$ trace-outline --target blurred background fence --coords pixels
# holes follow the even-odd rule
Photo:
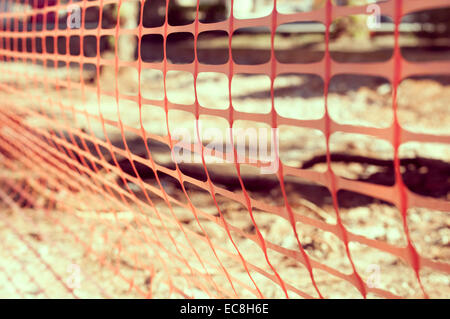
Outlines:
[[[158,0],[124,1],[4,0],[0,2],[0,237],[0,296],[36,298],[153,297],[197,298],[206,297],[289,298],[450,297],[450,224],[449,213],[450,153],[450,8],[447,0],[390,0],[386,1],[352,0]],[[277,170],[264,175],[260,169],[268,163],[250,158],[252,137],[245,137],[245,162],[238,161],[235,142],[227,129],[268,129],[269,143]],[[180,152],[198,159],[182,163],[174,159]],[[190,135],[189,142],[180,144],[180,128]],[[214,134],[200,135],[210,129],[225,138],[219,144]],[[218,161],[227,151],[231,162]]]

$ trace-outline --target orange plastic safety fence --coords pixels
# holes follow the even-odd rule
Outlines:
[[[417,194],[405,186],[399,152],[401,145],[410,142],[450,143],[449,136],[413,132],[401,126],[398,117],[398,87],[403,79],[418,75],[446,75],[450,69],[449,61],[413,62],[404,59],[399,42],[401,17],[416,11],[446,7],[447,0],[393,0],[377,3],[383,15],[391,17],[395,27],[394,55],[386,61],[367,63],[338,63],[330,54],[331,24],[338,18],[367,13],[367,6],[339,6],[327,0],[318,8],[308,12],[280,13],[274,0],[270,14],[257,18],[239,19],[234,15],[235,1],[229,0],[230,15],[221,21],[203,23],[200,16],[202,1],[197,1],[195,19],[183,25],[172,25],[169,20],[172,0],[167,0],[159,14],[165,18],[160,24],[145,20],[144,8],[153,1],[92,0],[88,1],[0,1],[0,52],[1,60],[0,91],[3,97],[0,105],[1,199],[0,221],[5,238],[0,245],[9,264],[18,265],[8,269],[3,263],[0,270],[17,296],[28,296],[30,284],[43,297],[137,296],[142,297],[291,297],[314,298],[331,297],[335,288],[345,296],[375,296],[389,298],[406,296],[393,278],[381,286],[371,284],[352,251],[352,245],[361,245],[390,256],[404,265],[404,272],[413,270],[417,292],[426,298],[427,290],[422,279],[423,270],[449,276],[450,264],[420,255],[410,235],[408,217],[409,209],[415,207],[449,212],[449,201]],[[238,121],[250,121],[276,128],[284,126],[314,129],[322,132],[326,143],[326,169],[322,172],[286,165],[277,154],[278,169],[274,175],[279,198],[272,202],[253,195],[235,149],[230,150],[232,161],[225,165],[234,172],[238,187],[232,189],[214,179],[216,171],[209,168],[204,145],[197,135],[186,148],[200,156],[200,173],[192,174],[176,160],[165,166],[158,158],[158,147],[169,147],[173,158],[178,149],[171,117],[174,110],[190,113],[194,117],[195,132],[201,130],[199,119],[209,116],[226,121],[231,129]],[[342,74],[381,76],[391,83],[394,120],[389,127],[380,128],[343,124],[330,117],[328,97],[331,79]],[[362,134],[389,142],[394,148],[393,169],[394,185],[381,185],[343,178],[334,172],[330,138],[336,132]],[[398,209],[407,245],[401,246],[350,231],[343,220],[338,194],[344,190],[389,202]],[[319,76],[323,80],[325,111],[321,118],[304,120],[285,117],[277,112],[275,79],[284,74],[306,74]],[[325,25],[323,58],[313,63],[283,63],[276,57],[275,40],[279,25],[313,20]],[[242,74],[267,76],[270,80],[270,113],[244,113],[233,106],[232,82],[234,77]],[[299,213],[293,202],[292,189],[285,186],[292,177],[304,180],[329,190],[335,215],[334,222]],[[237,63],[233,57],[233,36],[238,29],[259,27],[270,30],[270,60],[260,64]],[[227,77],[229,103],[225,109],[212,108],[199,102],[198,79],[202,72],[220,73]],[[222,31],[228,36],[228,60],[221,64],[205,64],[198,59],[199,34],[210,31]],[[326,234],[329,241],[343,247],[342,261],[327,264],[307,250],[302,227],[311,227]],[[182,71],[193,75],[193,103],[176,103],[168,98],[168,77],[171,71]],[[180,33],[192,35],[195,50],[192,62],[176,63],[168,57],[169,36]],[[161,99],[148,97],[145,92],[145,74],[150,70],[162,73]],[[143,58],[145,36],[163,38],[161,61]],[[289,246],[269,240],[267,228],[279,220],[288,224],[289,228],[274,228],[280,238],[290,237],[295,243]],[[123,93],[121,78],[125,69],[137,75],[137,91]],[[125,8],[130,3],[139,4],[139,21],[133,28],[127,25]],[[136,59],[122,59],[121,37],[128,39]],[[154,116],[160,134],[149,128],[153,117],[150,106],[163,112],[163,118]],[[108,5],[117,4],[113,22],[107,21]],[[244,215],[250,227],[241,227],[235,214]],[[75,24],[79,13],[79,27],[66,25],[67,11]],[[98,19],[93,26],[86,23],[94,9]],[[260,168],[266,164],[258,161],[244,165]],[[129,114],[134,114],[136,125],[128,124]],[[262,225],[260,215],[267,216],[267,225]],[[84,77],[87,71],[93,73],[94,80]],[[104,47],[112,47],[110,55],[104,53]],[[137,151],[136,138],[142,147]],[[263,178],[253,183],[265,183]]]

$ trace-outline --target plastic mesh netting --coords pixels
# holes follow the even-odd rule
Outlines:
[[[420,88],[401,91],[405,79],[449,78],[449,58],[440,59],[407,59],[409,50],[402,45],[404,17],[416,12],[431,10],[438,12],[449,6],[448,0],[393,0],[375,3],[390,29],[378,32],[393,41],[388,47],[354,48],[369,56],[368,60],[352,58],[352,42],[334,45],[341,20],[360,15],[369,16],[364,0],[352,6],[346,2],[312,1],[308,10],[300,5],[309,1],[203,1],[101,1],[21,0],[0,2],[0,95],[0,175],[1,277],[5,287],[2,293],[24,297],[151,297],[236,298],[407,297],[448,296],[449,265],[448,240],[448,117],[449,94],[443,96],[439,124],[416,130],[414,125],[437,110],[422,110],[414,121],[402,122],[404,99],[429,92]],[[231,128],[267,128],[273,163],[247,156],[242,160]],[[368,77],[383,97],[383,108],[370,105],[361,111],[341,86],[356,85],[359,95]],[[443,160],[410,157],[403,147],[412,145],[425,152],[429,144],[439,144],[445,155]],[[202,131],[222,132],[225,148],[209,143],[215,136],[204,137]],[[419,180],[411,174],[410,166],[426,167],[420,174],[434,177]],[[383,168],[366,179],[360,177],[376,166]],[[356,167],[356,178],[345,174],[348,167]],[[192,138],[181,141],[180,129]],[[193,161],[175,160],[180,153]],[[363,145],[364,155],[351,153]],[[274,171],[264,171],[270,163]],[[213,161],[226,156],[226,162]]]

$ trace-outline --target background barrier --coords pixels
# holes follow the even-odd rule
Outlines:
[[[352,6],[345,2],[317,1],[309,7],[297,7],[290,1],[260,1],[247,8],[233,0],[188,2],[162,1],[33,1],[1,1],[0,149],[1,163],[0,214],[2,295],[28,297],[274,297],[278,298],[363,297],[449,297],[448,202],[449,151],[448,110],[448,47],[416,53],[419,44],[401,46],[402,33],[426,34],[427,39],[448,39],[448,0],[394,0],[377,3],[379,28],[359,34],[371,14],[365,2]],[[263,160],[238,162],[236,149],[229,150],[232,161],[220,164],[210,160],[224,155],[200,136],[201,129],[219,129],[233,146],[236,142],[226,128],[280,128],[269,132],[278,170],[262,175]],[[333,44],[341,31],[357,26],[351,37],[370,37],[368,49],[352,48],[352,41]],[[423,103],[423,109],[403,121],[402,100],[410,98],[410,104]],[[439,23],[417,22],[410,14],[432,9]],[[180,163],[173,160],[176,152],[197,153],[198,162]],[[190,143],[180,144],[179,128],[192,132]],[[391,46],[377,43],[377,34],[392,40]],[[362,110],[352,97],[365,95]],[[417,128],[429,116],[434,122]],[[346,20],[364,14],[364,19]],[[428,106],[430,99],[439,106]],[[313,111],[304,114],[311,104]]]

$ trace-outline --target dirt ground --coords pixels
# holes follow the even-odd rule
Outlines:
[[[49,129],[56,130],[58,142],[61,128],[71,127],[106,142],[99,115],[107,122],[105,131],[115,146],[124,150],[121,131],[114,124],[121,118],[131,153],[146,161],[148,157],[135,131],[141,129],[138,104],[121,96],[118,108],[114,96],[114,69],[104,68],[100,79],[92,78],[92,71],[84,72],[85,86],[59,87],[51,80],[57,79],[66,84],[68,75],[76,85],[81,73],[15,63],[2,63],[0,97],[4,102],[0,107],[1,184],[0,193],[0,297],[51,298],[144,298],[261,297],[286,298],[276,275],[285,283],[289,297],[318,297],[309,273],[301,261],[300,251],[290,223],[283,216],[287,202],[299,220],[295,225],[303,249],[315,264],[313,274],[318,288],[325,298],[362,298],[361,294],[351,282],[353,270],[343,241],[331,231],[338,220],[329,190],[309,179],[291,178],[285,181],[285,198],[276,176],[262,176],[248,165],[242,165],[242,180],[253,202],[253,222],[247,207],[238,201],[243,192],[233,165],[207,164],[213,185],[221,189],[215,195],[187,181],[184,185],[188,198],[175,178],[159,173],[162,189],[148,167],[139,171],[143,184],[134,179],[124,155],[116,154],[121,169],[130,177],[125,185],[116,171],[99,166],[99,172],[81,174],[78,161],[40,160],[54,150],[65,158],[69,156],[39,136]],[[383,78],[343,75],[332,79],[328,96],[329,114],[336,123],[387,129],[393,121],[392,86]],[[409,78],[399,86],[399,120],[402,127],[414,132],[448,136],[450,132],[450,81],[448,77]],[[338,176],[374,184],[393,185],[393,146],[386,141],[363,135],[336,132],[330,137],[330,152],[336,154],[331,166]],[[339,216],[348,232],[394,247],[405,247],[407,243],[401,214],[395,206],[376,198],[348,192],[338,192]],[[424,297],[412,267],[399,257],[369,245],[351,241],[348,248],[356,270],[364,282],[398,297]],[[402,164],[405,184],[413,192],[444,201],[450,200],[449,175],[450,148],[447,144],[417,143],[402,144],[399,156],[404,160],[422,158],[434,160],[427,164]],[[297,120],[319,120],[325,113],[322,79],[313,75],[289,74],[278,77],[275,82],[275,111],[285,118]],[[450,219],[448,212],[412,207],[408,211],[408,223],[411,240],[420,255],[431,261],[449,265],[450,261]],[[320,159],[326,152],[325,136],[320,130],[295,126],[282,126],[279,135],[280,158],[286,166],[314,173],[326,171],[326,163]],[[154,160],[161,166],[173,168],[168,149],[158,144],[155,136],[167,136],[166,115],[162,108],[149,102],[163,100],[162,72],[146,69],[141,73],[141,89],[144,100],[141,111],[143,127],[150,136],[149,145]],[[237,75],[233,80],[231,91],[235,111],[267,115],[271,110],[270,79],[264,76]],[[197,90],[200,106],[214,110],[226,110],[229,104],[228,79],[221,73],[204,73],[199,76]],[[194,82],[191,73],[171,71],[167,76],[167,95],[170,103],[191,105],[194,95]],[[432,298],[448,298],[450,294],[450,275],[422,265],[420,275],[425,292]],[[139,92],[137,70],[120,70],[118,81],[120,93],[134,98]],[[191,112],[170,110],[169,129],[184,127],[195,130],[195,118]],[[228,121],[218,116],[201,116],[203,127],[228,128]],[[180,166],[183,173],[197,180],[206,180],[201,165]],[[265,125],[252,121],[237,121],[236,125],[246,128]],[[266,256],[258,243],[257,228],[268,246]],[[369,298],[387,297],[375,291],[368,293]],[[103,93],[97,104],[97,81]],[[13,114],[19,115],[22,123],[10,121]],[[349,46],[335,44],[337,53],[342,47],[350,51]],[[33,81],[33,75],[40,79],[44,76],[50,81]],[[231,226],[228,235],[221,218]],[[380,160],[371,162],[360,158]]]

